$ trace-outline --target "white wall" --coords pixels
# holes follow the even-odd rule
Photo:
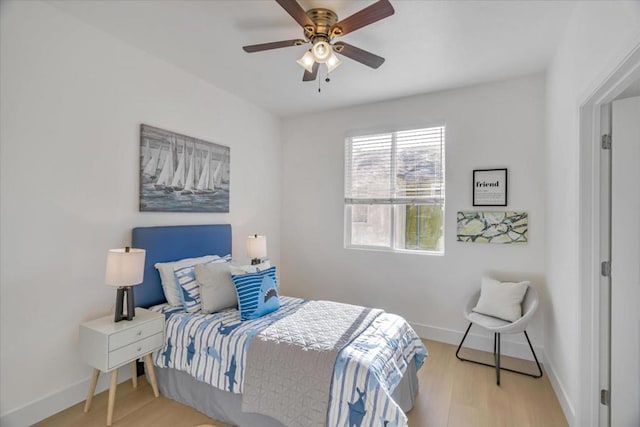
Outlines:
[[[297,296],[334,300],[379,307],[406,317],[423,337],[458,343],[466,327],[462,311],[469,296],[479,289],[481,275],[487,273],[502,279],[530,279],[546,301],[546,286],[544,272],[545,223],[544,210],[544,79],[540,74],[513,80],[286,119],[283,124],[282,283],[284,291]],[[446,183],[445,256],[435,256],[345,249],[343,232],[344,186],[344,139],[346,133],[400,129],[446,123]],[[461,243],[456,241],[456,212],[460,210],[482,210],[472,206],[472,170],[491,167],[508,167],[509,209],[529,212],[529,244],[520,246]],[[534,345],[541,347],[543,342],[543,316],[539,312],[529,330]],[[524,355],[521,347],[505,343],[504,351]],[[524,338],[504,336],[504,340],[525,343]],[[491,348],[492,341],[486,340],[486,348]]]
[[[234,234],[233,253],[245,258],[245,236],[255,232],[269,235],[269,256],[279,262],[281,154],[279,119],[189,74],[82,23],[51,6],[40,2],[2,2],[0,17],[0,82],[1,216],[0,333],[2,337],[0,383],[0,425],[26,425],[85,398],[90,368],[79,361],[77,343],[79,322],[107,313],[114,303],[115,291],[104,284],[105,251],[130,243],[130,228],[137,226],[208,223],[232,223]],[[150,124],[231,147],[231,179],[230,214],[138,213],[139,123]]]
[[[640,40],[640,2],[636,1],[581,2],[577,4],[548,71],[547,84],[547,145],[545,161],[549,167],[546,192],[547,228],[546,266],[550,300],[545,327],[545,347],[549,365],[555,372],[558,383],[554,384],[567,418],[572,425],[588,425],[587,407],[578,407],[580,387],[580,343],[579,304],[582,287],[579,281],[579,225],[576,220],[579,210],[579,107]],[[598,404],[593,401],[584,405]]]

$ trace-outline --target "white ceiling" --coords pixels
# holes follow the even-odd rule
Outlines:
[[[386,58],[386,62],[376,71],[347,58],[331,75],[331,83],[325,83],[322,71],[322,92],[318,93],[318,82],[302,82],[303,69],[296,63],[308,46],[299,46],[249,54],[240,49],[245,45],[303,37],[301,27],[273,0],[184,0],[180,1],[162,0],[96,1],[57,0],[51,3],[87,23],[196,75],[279,116],[289,116],[493,81],[544,70],[553,54],[575,3],[571,1],[426,1],[391,0],[396,14],[342,37],[346,42]],[[320,0],[298,0],[303,8],[326,7],[336,11],[340,20],[369,5],[374,1]]]

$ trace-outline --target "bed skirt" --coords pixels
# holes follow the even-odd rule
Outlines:
[[[194,408],[212,418],[235,426],[246,427],[284,427],[283,424],[273,418],[264,415],[252,413],[241,412],[242,398],[241,394],[236,394],[215,388],[206,383],[198,381],[187,373],[175,369],[154,367],[160,393],[164,396]],[[392,394],[393,398],[399,405],[405,413],[412,409],[419,386],[415,364],[410,363],[401,381]]]

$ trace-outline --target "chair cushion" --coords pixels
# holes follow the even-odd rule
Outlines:
[[[481,314],[512,322],[518,320],[522,315],[522,302],[530,282],[526,281],[516,283],[512,282],[501,282],[491,278],[483,277],[480,296],[478,302],[472,311]]]
[[[469,321],[489,330],[498,329],[511,324],[510,322],[493,317],[473,312],[466,317]]]

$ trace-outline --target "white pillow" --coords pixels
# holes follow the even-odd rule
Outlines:
[[[178,269],[203,263],[206,263],[221,257],[214,255],[208,255],[202,257],[194,258],[190,258],[179,260],[173,262],[157,263],[154,266],[159,272],[164,293],[168,303],[173,306],[182,306],[183,304],[181,296],[181,291],[175,279],[174,273],[174,269]]]
[[[490,316],[511,322],[518,320],[522,315],[522,302],[530,282],[526,281],[516,283],[510,282],[502,282],[483,276],[482,281],[480,297],[476,306],[472,311],[478,313]]]
[[[235,287],[231,278],[230,265],[226,263],[213,263],[209,264],[199,264],[195,266],[195,276],[200,288],[201,311],[208,314],[217,312],[227,308],[232,308],[237,307],[238,301]]]

